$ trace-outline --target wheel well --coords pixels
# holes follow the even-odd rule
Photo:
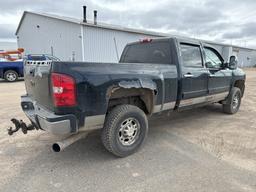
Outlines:
[[[10,70],[15,71],[18,75],[19,77],[19,73],[17,68],[8,68],[3,70],[3,75],[4,75],[6,71]]]
[[[243,80],[237,80],[236,82],[235,80],[234,87],[235,87],[239,88],[241,91],[243,97],[245,86],[245,81]]]
[[[111,94],[109,98],[108,109],[109,110],[118,105],[125,104],[135,105],[145,112],[145,114],[151,114],[153,109],[154,103],[154,97],[155,93],[153,90],[141,88],[119,88],[111,92]]]

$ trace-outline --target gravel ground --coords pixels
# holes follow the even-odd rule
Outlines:
[[[148,138],[144,146],[138,153],[123,159],[114,157],[105,150],[100,141],[99,131],[93,132],[86,138],[79,141],[60,153],[53,153],[50,149],[51,145],[57,138],[45,132],[39,131],[34,131],[27,134],[17,133],[10,138],[7,134],[6,129],[10,124],[9,120],[14,117],[28,121],[22,112],[19,104],[20,100],[19,96],[25,93],[24,82],[8,83],[0,80],[0,115],[1,119],[0,126],[0,191],[27,191],[121,191],[230,191],[256,191],[256,122],[255,118],[256,112],[256,69],[247,69],[246,92],[239,112],[234,115],[227,115],[222,113],[221,105],[216,104],[205,107],[179,113],[164,114],[153,117],[150,121],[150,129]]]

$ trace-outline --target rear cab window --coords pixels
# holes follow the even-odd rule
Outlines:
[[[127,45],[121,58],[120,63],[147,63],[154,64],[152,63],[161,64],[170,64],[172,63],[170,42],[168,41],[156,41],[152,40],[154,41],[137,43],[135,44]]]

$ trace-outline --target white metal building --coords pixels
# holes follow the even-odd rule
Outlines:
[[[46,14],[42,14],[30,12],[24,12],[16,32],[18,46],[25,49],[25,54],[51,54],[63,60],[87,61],[98,62],[117,62],[124,47],[127,43],[148,37],[161,37],[172,36],[169,34],[152,32],[148,31],[127,28],[123,27],[104,24],[100,23],[94,24],[94,22],[84,22],[81,20],[77,19]],[[227,61],[230,55],[237,55],[242,67],[254,66],[256,63],[256,50],[212,42],[207,42],[216,47]]]
[[[251,67],[256,66],[256,49],[247,48],[233,45],[224,44],[213,42],[206,42],[208,43],[215,47],[223,56],[226,61],[228,61],[228,60],[231,55],[235,55],[238,59],[239,67]]]

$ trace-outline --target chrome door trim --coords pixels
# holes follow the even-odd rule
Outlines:
[[[221,93],[215,94],[199,97],[189,99],[181,100],[180,103],[179,107],[183,107],[197,104],[208,102],[214,102],[212,103],[217,102],[223,100],[228,96],[229,92],[225,92]]]

